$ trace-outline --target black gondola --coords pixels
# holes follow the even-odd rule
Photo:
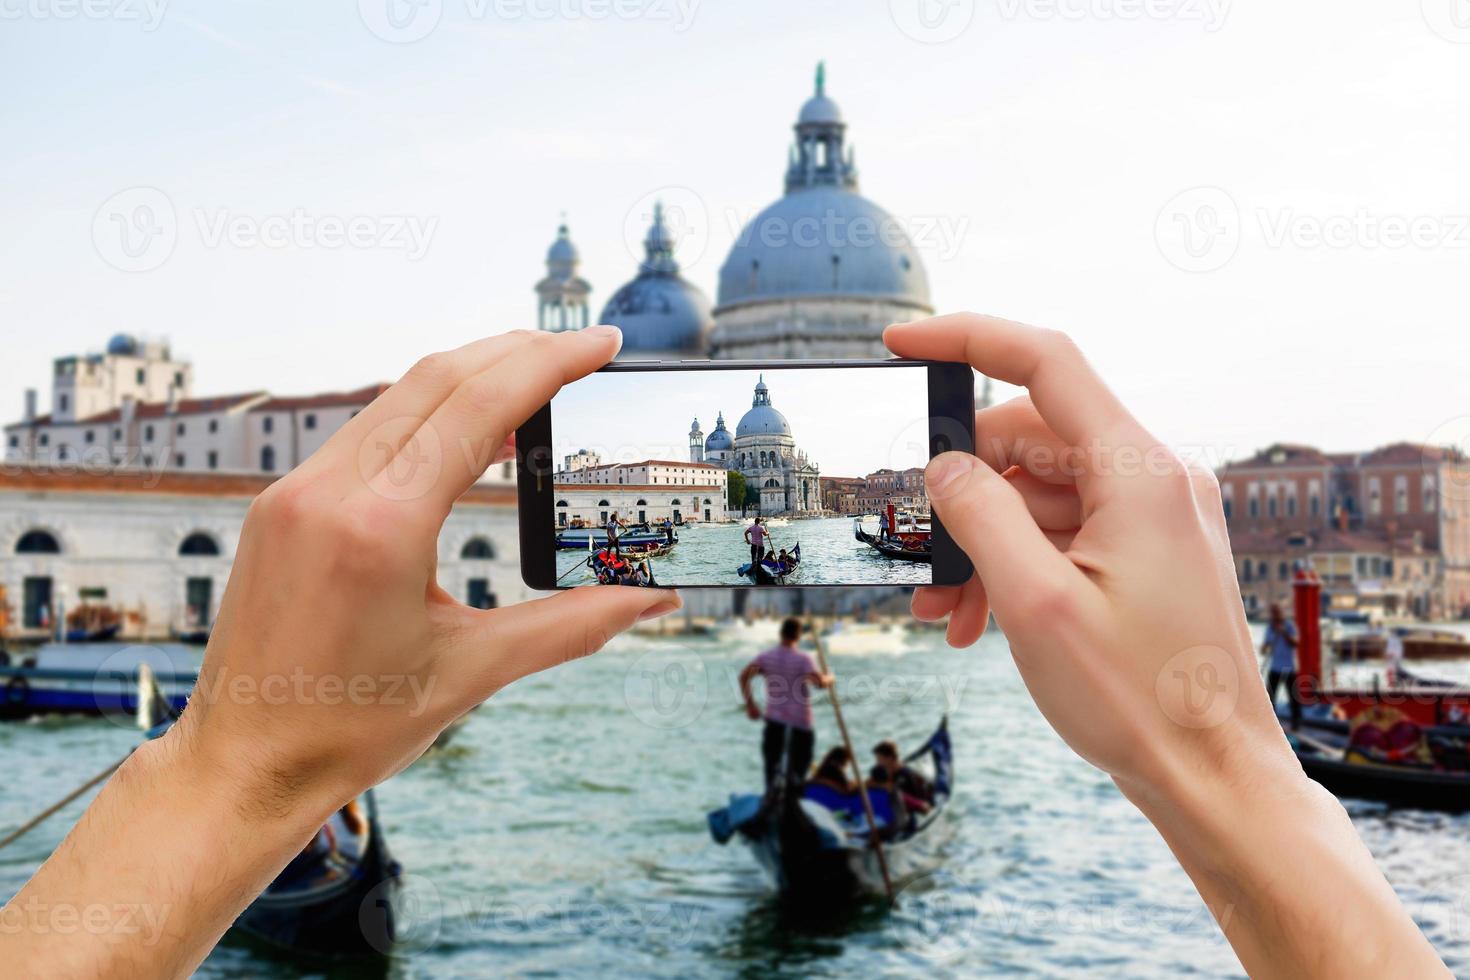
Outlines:
[[[769,554],[758,564],[747,563],[737,568],[737,574],[750,579],[757,585],[783,585],[797,572],[801,559],[801,549],[799,541],[788,555],[790,562],[784,571],[780,571],[777,557]]]
[[[1385,803],[1392,806],[1452,813],[1470,812],[1470,770],[1445,769],[1407,763],[1380,763],[1361,758],[1348,759],[1348,723],[1339,721],[1303,719],[1300,731],[1287,731],[1288,739],[1305,773],[1337,797]],[[1424,731],[1430,740],[1464,737],[1465,728],[1432,728]]]
[[[869,545],[885,557],[898,560],[922,563],[932,563],[932,551],[927,542],[921,548],[910,548],[891,538],[883,538],[867,533],[855,520],[854,531],[856,540]]]
[[[812,801],[802,799],[800,792],[777,787],[771,796],[732,795],[729,806],[708,814],[711,836],[722,845],[738,833],[783,898],[796,907],[829,907],[833,904],[885,896],[886,890],[881,867],[864,820],[845,819]],[[911,816],[908,827],[883,829],[885,855],[894,885],[900,887],[922,872],[934,853],[923,844],[944,814],[952,796],[954,774],[952,748],[946,722],[942,722],[923,747],[908,756],[908,762],[927,756],[933,765],[934,801],[928,814]]]

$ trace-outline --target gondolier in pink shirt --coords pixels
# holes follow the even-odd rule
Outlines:
[[[748,716],[753,720],[765,719],[762,746],[766,787],[769,792],[783,770],[789,780],[804,781],[813,757],[814,735],[811,702],[813,689],[831,687],[833,676],[819,672],[810,654],[798,648],[802,625],[796,618],[786,618],[780,627],[780,644],[761,653],[744,668],[739,678]],[[766,703],[764,713],[756,702],[751,683],[758,674],[765,679]]]

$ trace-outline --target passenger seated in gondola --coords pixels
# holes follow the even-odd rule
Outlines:
[[[842,795],[856,794],[856,786],[848,777],[851,759],[845,748],[840,745],[829,750],[817,767],[807,785],[824,786]]]
[[[866,814],[858,787],[849,777],[851,758],[844,747],[839,746],[829,750],[803,789],[802,798],[817,804],[845,818],[849,825],[863,825],[866,820]],[[895,811],[894,801],[887,786],[870,784],[866,789],[877,825],[887,833],[903,828],[904,820]]]
[[[892,776],[887,770],[875,765],[868,783],[868,794],[874,809],[874,814],[881,828],[881,836],[887,841],[909,830],[914,810],[908,805],[910,801],[922,806],[922,802],[908,797],[893,785]],[[888,813],[888,819],[884,815],[885,803]]]
[[[934,797],[934,786],[921,774],[903,763],[896,744],[890,740],[884,740],[873,748],[875,763],[870,776],[876,781],[881,770],[908,799],[909,808],[922,814],[932,808]]]

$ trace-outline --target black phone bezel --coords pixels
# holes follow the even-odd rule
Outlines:
[[[884,368],[919,367],[927,368],[930,458],[946,451],[974,452],[974,373],[968,364],[890,358],[886,359],[778,360],[616,361],[599,370],[606,373],[642,372]],[[516,452],[521,571],[526,586],[544,592],[574,586],[557,584],[556,549],[550,546],[547,529],[555,526],[553,477],[555,470],[550,402],[529,418],[516,432]],[[932,585],[960,585],[972,577],[972,564],[935,515],[933,526]],[[906,588],[865,583],[803,583],[783,586],[746,584],[670,585],[680,589],[709,589]]]

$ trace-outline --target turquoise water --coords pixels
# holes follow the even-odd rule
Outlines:
[[[906,585],[925,584],[932,581],[930,565],[886,559],[854,537],[851,517],[794,520],[769,528],[776,548],[791,550],[801,544],[802,564],[791,584]],[[666,557],[652,559],[655,578],[662,586],[750,584],[736,572],[740,566],[749,562],[750,548],[743,539],[748,522],[737,524],[688,525],[678,530],[679,542]],[[560,576],[586,561],[585,551],[570,550],[557,552],[557,571]],[[573,572],[561,581],[567,585],[584,584],[592,579],[590,574]],[[868,518],[867,531],[876,532],[877,518]]]
[[[899,909],[809,927],[786,921],[746,851],[710,842],[703,814],[759,782],[758,727],[740,712],[735,677],[760,636],[725,641],[621,637],[599,656],[514,685],[473,716],[451,749],[425,759],[380,789],[380,805],[394,851],[407,870],[402,924],[408,943],[384,971],[391,977],[546,976],[596,977],[1021,976],[1231,977],[1241,975],[1234,958],[1165,846],[1105,777],[1073,756],[1039,717],[1010,662],[1003,636],[991,632],[969,651],[949,651],[937,633],[895,633],[879,652],[834,656],[854,735],[862,748],[885,736],[914,747],[948,711],[958,762],[958,791],[929,875],[907,884]],[[1354,821],[1388,876],[1456,973],[1470,974],[1470,820],[1354,807]],[[134,742],[136,733],[93,720],[0,726],[0,755],[9,779],[0,806],[0,827],[11,827],[96,771]],[[11,894],[49,851],[84,805],[79,802],[41,830],[0,853],[0,894]],[[199,974],[205,977],[315,976],[320,971],[229,944],[215,951]],[[819,749],[836,739],[829,708],[818,705]]]

